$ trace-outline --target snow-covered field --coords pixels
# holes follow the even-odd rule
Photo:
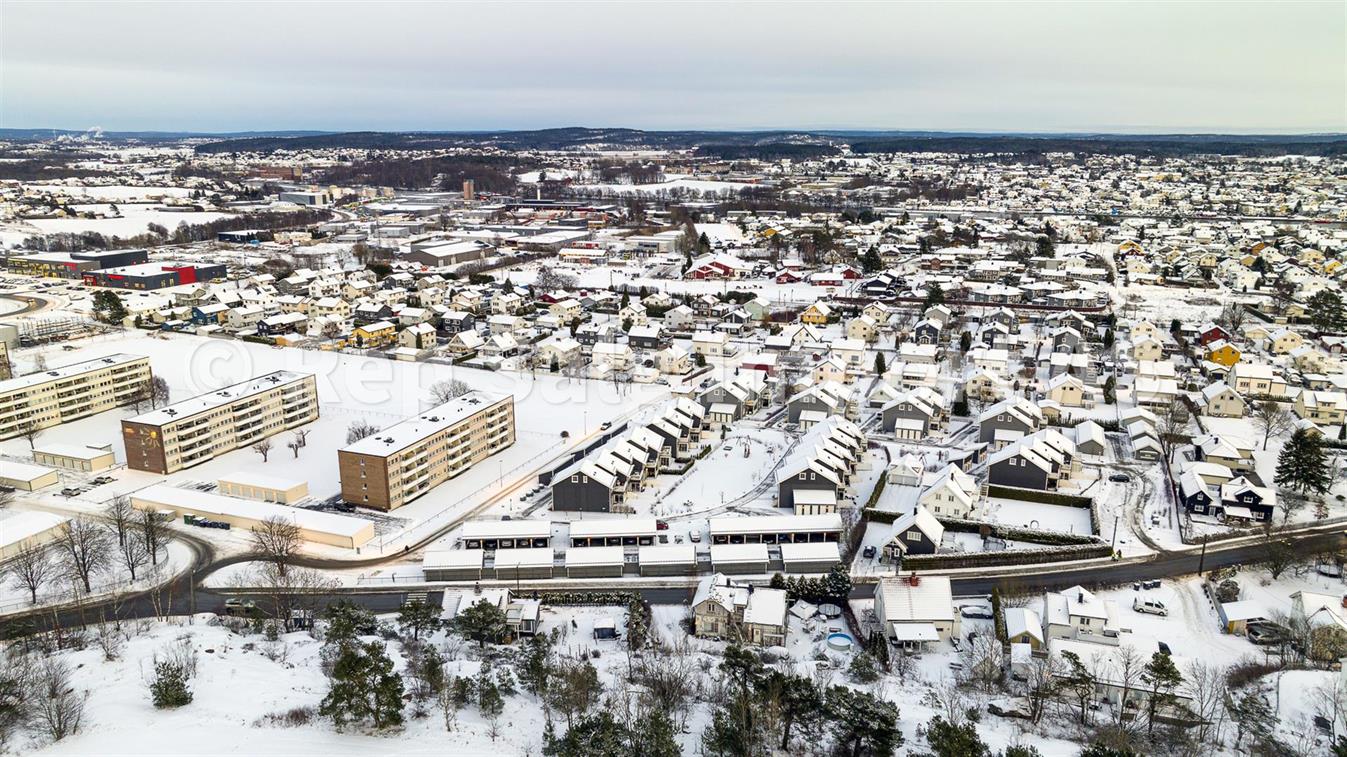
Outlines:
[[[229,214],[212,212],[179,212],[164,210],[155,205],[127,204],[117,206],[121,217],[101,218],[70,218],[36,219],[26,222],[35,234],[96,232],[108,236],[128,237],[147,232],[147,225],[153,223],[166,227],[170,232],[181,223],[195,225],[229,217]],[[77,205],[76,210],[105,214],[111,212],[108,205]]]
[[[1090,514],[1089,509],[992,497],[987,502],[987,519],[1008,526],[1087,535],[1091,533]]]

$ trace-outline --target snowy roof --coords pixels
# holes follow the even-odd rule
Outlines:
[[[29,482],[52,473],[55,469],[39,465],[9,461],[0,461],[0,479],[7,480]]]
[[[945,576],[929,576],[921,576],[915,585],[906,578],[891,579],[887,578],[881,579],[878,590],[881,595],[885,622],[898,623],[917,621],[954,620],[950,579]]]
[[[708,519],[711,535],[732,534],[783,533],[811,531],[841,531],[842,524],[840,515],[833,513],[816,515],[783,515],[732,517],[720,517]]]
[[[281,490],[287,490],[300,486],[304,486],[307,482],[301,479],[294,479],[268,475],[249,471],[237,471],[220,477],[218,481],[222,483],[229,483]]]
[[[147,359],[143,356],[121,353],[116,353],[102,357],[31,373],[0,382],[0,395],[2,395],[83,374],[91,371],[104,369]]]
[[[552,548],[542,547],[540,548],[520,548],[496,550],[494,561],[495,568],[536,567],[551,566],[554,561]]]
[[[465,419],[494,405],[506,401],[513,402],[513,395],[480,391],[473,391],[428,410],[414,417],[389,427],[342,448],[343,452],[381,457],[390,456],[430,436],[452,427]]]
[[[696,561],[695,546],[689,542],[684,544],[641,546],[638,551],[639,561],[642,566],[680,564],[693,565]]]
[[[837,542],[803,542],[799,543],[786,543],[781,545],[781,553],[783,562],[787,564],[794,562],[816,562],[823,561],[840,562],[840,552]]]
[[[595,547],[575,547],[565,550],[565,563],[567,567],[580,566],[623,565],[625,549],[621,546],[597,546]]]
[[[551,533],[551,523],[546,520],[477,520],[464,522],[460,536],[465,539],[522,538],[548,538]]]
[[[710,549],[711,559],[713,564],[729,562],[733,563],[744,562],[758,562],[766,564],[768,560],[768,554],[767,545],[759,543],[753,544],[724,544],[712,545]]]
[[[743,617],[744,622],[762,625],[780,626],[784,625],[787,601],[787,595],[784,590],[765,588],[757,588],[749,594]]]
[[[34,453],[40,453],[55,456],[83,460],[90,460],[108,454],[113,454],[110,448],[81,445],[76,444],[50,443],[34,448]]]
[[[0,547],[12,545],[27,539],[47,532],[69,521],[69,518],[57,514],[39,511],[20,511],[12,514],[0,520]]]
[[[609,536],[636,536],[653,534],[657,531],[656,518],[606,518],[604,519],[582,520],[575,521],[570,524],[570,535],[571,539]]]
[[[232,403],[238,400],[274,390],[294,383],[313,378],[315,374],[281,370],[258,376],[248,380],[171,404],[165,407],[130,418],[129,422],[148,425],[161,426],[185,419]]]

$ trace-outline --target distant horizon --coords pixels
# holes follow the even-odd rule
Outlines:
[[[41,126],[0,126],[0,133],[49,131],[76,134],[97,131],[106,134],[135,134],[198,137],[227,137],[245,135],[333,135],[363,133],[382,134],[425,134],[444,135],[545,132],[576,129],[591,130],[622,130],[649,133],[761,134],[772,133],[787,134],[795,132],[819,136],[904,135],[914,136],[927,135],[986,137],[1241,137],[1310,137],[1347,138],[1347,128],[1338,131],[1254,129],[1137,130],[1133,131],[1104,129],[1044,130],[902,127],[821,127],[775,126],[735,128],[695,127],[668,127],[652,128],[618,125],[572,125],[545,126],[440,128],[324,128],[302,127],[256,128],[237,130],[210,130],[163,128],[107,128],[97,125],[85,127]]]

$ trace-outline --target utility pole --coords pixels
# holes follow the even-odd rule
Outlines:
[[[1206,548],[1207,550],[1208,536],[1204,533],[1202,543],[1202,549],[1200,554],[1198,570],[1197,573],[1199,578],[1203,576]]]
[[[1112,537],[1111,552],[1116,554],[1117,530],[1120,519],[1121,512],[1118,509],[1115,513],[1115,522]]]

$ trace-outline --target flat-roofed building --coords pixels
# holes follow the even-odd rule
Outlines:
[[[0,485],[27,491],[33,491],[59,483],[59,473],[54,469],[39,465],[7,461],[0,461]]]
[[[725,574],[763,574],[767,572],[769,556],[767,546],[761,543],[742,544],[716,544],[711,546],[710,553],[713,570]]]
[[[640,547],[638,553],[639,568],[642,576],[694,575],[698,569],[695,548],[692,543]]]
[[[313,374],[281,370],[172,404],[121,422],[128,468],[156,473],[167,474],[205,462],[221,454],[253,444],[272,435],[310,423],[319,417],[319,409],[316,380]]]
[[[440,484],[464,472],[477,463],[511,446],[515,440],[514,400],[512,395],[473,391],[351,444],[337,451],[343,499],[348,503],[389,511],[405,505]]]
[[[52,542],[61,536],[67,527],[69,518],[57,514],[39,511],[18,511],[0,519],[0,560],[7,560],[17,555],[20,551],[43,546]]]
[[[780,546],[784,572],[798,574],[815,574],[826,573],[842,561],[837,541],[821,542],[785,543]]]
[[[168,511],[178,515],[192,515],[222,521],[240,529],[252,529],[269,518],[278,518],[299,527],[301,538],[306,541],[351,549],[360,547],[374,537],[374,523],[366,519],[251,500],[246,500],[198,490],[179,488],[166,484],[156,484],[130,494],[132,507],[143,510]]]
[[[735,544],[754,543],[773,544],[836,541],[840,538],[842,523],[840,515],[832,514],[729,517],[712,518],[708,521],[712,544]]]
[[[96,447],[82,445],[51,443],[33,449],[34,462],[41,465],[67,470],[86,472],[95,472],[111,468],[115,463],[115,456],[110,445]]]
[[[287,504],[292,504],[308,496],[308,483],[302,480],[290,479],[245,471],[239,471],[218,479],[218,488],[221,493],[231,496]]]
[[[478,580],[483,577],[483,571],[485,551],[481,549],[460,549],[456,550],[440,550],[428,551],[423,555],[422,568],[425,579],[431,581]]]
[[[476,520],[464,523],[460,535],[463,546],[469,549],[483,549],[488,550],[551,547],[551,522],[544,520]]]
[[[535,547],[531,548],[504,549],[496,551],[492,559],[496,579],[536,579],[553,577],[554,557],[551,547]]]
[[[152,377],[148,359],[142,356],[119,353],[47,370],[39,371],[0,382],[0,440],[22,435],[29,427],[39,430],[129,404],[146,395]]]
[[[613,518],[575,521],[570,524],[570,543],[572,547],[625,546],[645,546],[653,544],[658,531],[656,518]]]
[[[622,577],[625,563],[625,549],[620,546],[596,546],[594,547],[573,547],[565,551],[565,563],[566,577],[571,578]]]

